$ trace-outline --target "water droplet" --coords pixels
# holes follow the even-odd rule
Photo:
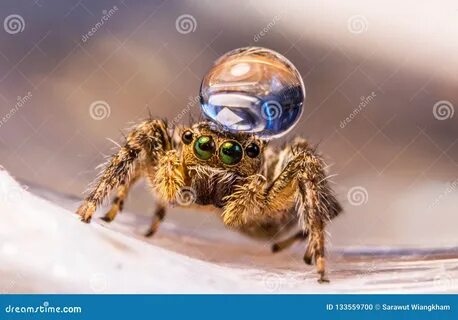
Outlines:
[[[291,130],[297,123],[302,113],[305,96],[305,91],[302,79],[299,73],[292,63],[278,53],[268,49],[256,47],[248,47],[231,51],[218,59],[202,81],[200,93],[202,110],[205,116],[211,120],[218,123],[230,131],[241,131],[255,134],[265,138],[277,138]]]

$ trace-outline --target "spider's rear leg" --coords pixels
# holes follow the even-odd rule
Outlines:
[[[324,222],[317,220],[311,222],[311,226],[312,234],[309,241],[307,250],[304,255],[304,262],[308,263],[307,259],[310,257],[314,257],[317,271],[320,277],[319,276],[318,282],[323,283],[329,282],[329,280],[326,276],[325,253],[325,239]]]
[[[271,249],[273,253],[279,252],[290,247],[291,246],[297,241],[303,241],[308,238],[308,233],[303,231],[298,231],[297,233],[286,239],[281,241],[276,242],[272,245]]]
[[[156,162],[164,152],[171,149],[171,139],[167,131],[167,126],[165,122],[160,120],[148,120],[141,123],[129,133],[125,143],[112,157],[106,165],[101,175],[96,181],[89,194],[76,212],[81,216],[82,221],[89,222],[98,205],[108,196],[112,189],[118,187],[123,183],[129,184],[137,162],[142,155],[152,163]]]
[[[117,190],[117,194],[115,198],[113,200],[112,205],[110,209],[101,219],[106,222],[110,222],[114,220],[118,212],[120,212],[123,210],[124,202],[127,197],[129,190],[138,179],[140,174],[136,173],[131,179],[129,183],[123,182],[120,185]]]
[[[151,237],[155,234],[159,227],[161,223],[164,219],[166,214],[166,208],[167,207],[162,204],[158,204],[155,210],[153,221],[150,227],[146,233],[145,236],[147,237]]]

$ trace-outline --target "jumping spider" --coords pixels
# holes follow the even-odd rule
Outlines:
[[[320,282],[327,282],[325,275],[325,224],[342,211],[328,183],[323,160],[303,138],[297,138],[280,149],[267,146],[267,141],[246,133],[231,133],[207,121],[195,124],[190,128],[170,130],[164,120],[148,120],[139,124],[128,134],[125,144],[112,156],[77,212],[85,222],[89,222],[95,210],[114,188],[118,191],[111,208],[103,219],[111,222],[122,208],[129,189],[140,177],[146,178],[159,204],[147,236],[154,234],[165,216],[167,204],[176,204],[182,188],[191,188],[195,194],[195,203],[199,205],[210,205],[221,209],[224,224],[252,237],[273,239],[291,229],[298,229],[294,235],[272,246],[272,251],[277,252],[288,247],[296,241],[309,239],[303,261],[308,264],[315,262]]]

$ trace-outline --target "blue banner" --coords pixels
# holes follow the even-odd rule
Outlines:
[[[232,319],[286,319],[293,316],[297,319],[308,319],[312,317],[321,317],[317,319],[458,319],[458,295],[73,295],[25,295],[0,295],[0,319],[154,319]]]

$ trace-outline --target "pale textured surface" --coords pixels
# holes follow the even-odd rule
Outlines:
[[[29,189],[52,201],[45,200],[26,191],[4,171],[0,171],[0,199],[2,209],[0,213],[0,291],[10,293],[38,292],[43,293],[102,293],[121,292],[138,293],[223,293],[246,292],[269,293],[294,292],[368,292],[458,292],[458,253],[456,249],[436,250],[426,254],[424,250],[412,250],[369,248],[330,249],[330,272],[331,284],[318,285],[313,268],[305,266],[301,260],[302,248],[298,245],[290,251],[275,255],[270,254],[267,245],[246,240],[238,235],[216,227],[210,221],[215,217],[208,215],[196,225],[183,223],[175,224],[175,213],[164,224],[154,239],[146,239],[141,236],[149,222],[146,218],[127,213],[121,215],[108,227],[103,227],[96,218],[90,225],[81,223],[69,209],[77,207],[75,201],[38,188]],[[177,214],[193,217],[191,212],[177,212]]]

